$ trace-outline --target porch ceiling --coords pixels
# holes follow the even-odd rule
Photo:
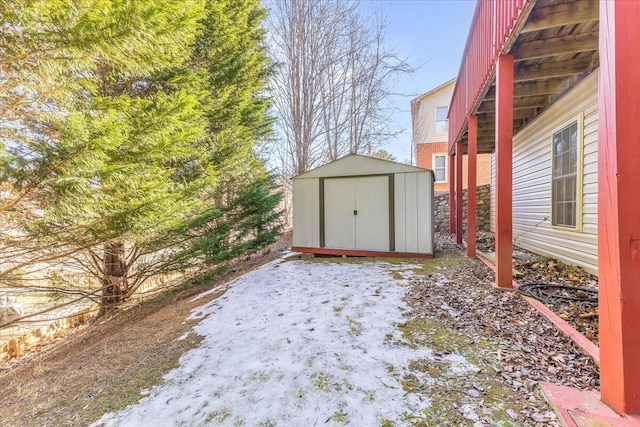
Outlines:
[[[506,52],[514,55],[514,135],[577,83],[598,67],[599,61],[598,55],[599,5],[598,0],[537,0],[518,33],[512,37],[511,45]],[[493,152],[495,145],[495,77],[486,87],[474,112],[478,115],[478,153]],[[466,150],[468,134],[464,134],[463,141]]]

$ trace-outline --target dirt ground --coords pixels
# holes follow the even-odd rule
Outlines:
[[[280,250],[290,246],[291,234],[287,233],[267,253],[249,257],[233,265],[229,274],[206,286],[198,286],[171,292],[80,328],[71,331],[63,338],[0,367],[0,426],[85,426],[97,419],[107,411],[116,410],[139,400],[141,391],[159,383],[163,375],[175,367],[181,354],[199,345],[199,338],[191,333],[184,339],[179,339],[191,330],[195,321],[185,321],[192,309],[220,296],[225,290],[221,285],[249,270],[281,256]],[[195,295],[217,287],[221,289],[193,302]]]

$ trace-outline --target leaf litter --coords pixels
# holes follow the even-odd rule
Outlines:
[[[554,259],[536,254],[515,246],[514,251],[513,267],[517,273],[517,280],[521,285],[546,283],[564,285],[568,289],[548,289],[547,292],[552,296],[539,298],[544,304],[586,337],[597,345],[599,341],[598,306],[597,302],[575,301],[559,298],[553,298],[553,293],[568,296],[586,297],[597,294],[598,282],[598,277],[585,271],[582,267],[570,265]],[[493,254],[495,249],[494,234],[490,232],[478,232],[477,249],[488,254]],[[579,288],[593,289],[587,294]],[[447,238],[443,235],[443,239]]]

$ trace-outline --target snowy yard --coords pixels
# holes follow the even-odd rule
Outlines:
[[[165,375],[162,384],[142,392],[139,402],[118,412],[105,414],[94,426],[216,425],[233,426],[311,426],[315,425],[396,426],[557,426],[561,425],[539,391],[539,380],[591,390],[599,388],[597,366],[518,294],[492,289],[493,272],[479,261],[467,258],[451,243],[432,260],[416,261],[326,258],[302,259],[298,256],[275,260],[225,285],[226,294],[209,301],[222,290],[217,287],[195,298],[203,304],[192,310],[188,322],[197,322],[191,333],[203,337],[198,347],[183,354],[177,368]],[[185,334],[181,340],[196,338]]]
[[[438,254],[434,259],[413,261],[358,258],[277,259],[229,282],[219,281],[207,284],[203,293],[193,286],[174,294],[168,294],[79,331],[49,349],[44,349],[0,372],[0,417],[8,426],[85,425],[130,426],[309,426],[313,425],[396,426],[534,426],[538,427],[561,426],[540,392],[539,382],[572,386],[584,390],[599,390],[599,372],[596,364],[517,293],[493,289],[494,272],[479,260],[466,258],[450,235],[437,235]]]
[[[423,392],[406,392],[401,382],[411,360],[437,358],[441,362],[446,361],[454,376],[478,369],[458,354],[436,355],[428,348],[405,345],[398,326],[409,309],[404,300],[408,282],[415,265],[380,262],[353,262],[281,259],[270,263],[235,280],[224,296],[193,311],[192,316],[203,320],[195,327],[195,333],[205,336],[201,346],[183,355],[179,368],[166,375],[164,384],[150,391],[139,403],[120,412],[105,415],[95,425],[200,425],[209,423],[227,425],[331,425],[349,423],[362,426],[403,424],[431,404]],[[425,376],[422,381],[431,381]]]

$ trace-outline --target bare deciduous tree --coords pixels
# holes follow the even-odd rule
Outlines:
[[[386,49],[384,42],[385,23],[380,14],[365,14],[360,3],[349,0],[279,0],[271,3],[270,14],[267,24],[272,56],[280,65],[271,82],[275,114],[278,118],[277,137],[273,139],[274,151],[278,156],[282,174],[285,179],[304,172],[324,162],[334,160],[347,153],[373,153],[391,133],[385,101],[391,94],[391,87],[397,74],[412,71],[408,64]]]

